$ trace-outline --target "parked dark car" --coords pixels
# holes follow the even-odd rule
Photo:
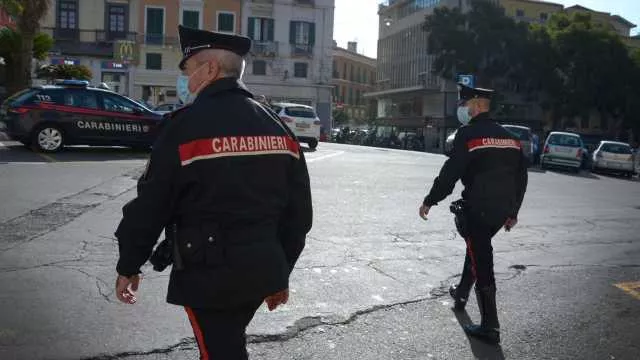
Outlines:
[[[54,85],[36,86],[19,92],[8,98],[0,108],[0,127],[13,139],[42,152],[55,152],[60,150],[66,145],[128,146],[138,148],[149,148],[154,141],[163,116],[126,97],[110,91],[89,86],[88,82],[67,80]]]

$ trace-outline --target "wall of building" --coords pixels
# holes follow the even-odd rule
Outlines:
[[[544,2],[540,1],[524,0],[500,0],[500,4],[505,10],[505,14],[516,19],[531,22],[536,22],[545,23],[550,18],[553,13],[560,12],[563,10],[563,5]],[[523,16],[519,16],[519,11],[521,11],[525,14]]]
[[[333,69],[332,73],[333,97],[334,108],[338,107],[348,115],[350,119],[361,122],[375,118],[376,113],[371,104],[372,100],[363,97],[364,94],[375,90],[376,68],[376,60],[357,53],[357,48],[353,51],[337,47],[333,48]]]
[[[333,25],[335,0],[315,0],[314,6],[298,4],[293,0],[279,0],[281,1],[255,3],[248,1],[244,2],[242,10],[242,34],[248,34],[248,17],[259,17],[270,18],[274,20],[274,45],[276,49],[274,56],[267,56],[255,55],[248,58],[244,81],[248,88],[256,94],[263,94],[269,98],[276,100],[285,100],[302,102],[314,106],[325,128],[329,129],[331,118],[331,101],[332,89],[330,84],[331,76]],[[290,21],[301,21],[315,23],[315,38],[311,56],[293,56],[290,41]],[[306,63],[308,67],[307,77],[299,78],[294,76],[295,63]],[[266,61],[266,75],[260,75],[254,74],[254,63],[256,61]]]

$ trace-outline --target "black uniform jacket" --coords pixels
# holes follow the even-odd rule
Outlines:
[[[312,225],[312,208],[309,178],[304,156],[296,139],[275,114],[257,103],[243,85],[233,78],[224,78],[213,83],[201,91],[194,103],[177,111],[168,119],[153,149],[146,171],[139,181],[137,197],[124,206],[122,220],[116,232],[120,253],[117,270],[124,277],[139,273],[141,266],[147,261],[163,229],[170,224],[177,224],[177,243],[184,266],[183,270],[172,269],[167,301],[174,304],[195,307],[217,307],[247,301],[255,301],[288,287],[288,278],[305,244],[305,238]]]
[[[432,206],[446,198],[453,190],[457,181],[461,179],[464,186],[462,195],[470,215],[482,220],[489,225],[502,225],[507,217],[517,218],[528,182],[527,163],[518,138],[500,125],[489,118],[489,113],[483,113],[472,119],[468,125],[460,127],[455,138],[451,155],[442,168],[429,193],[424,200],[425,205]]]

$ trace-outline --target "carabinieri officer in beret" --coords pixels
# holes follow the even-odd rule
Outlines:
[[[456,134],[450,158],[446,161],[419,210],[420,215],[425,221],[430,209],[451,194],[457,181],[461,180],[464,187],[462,194],[464,206],[465,228],[462,233],[467,245],[467,252],[462,276],[459,285],[450,289],[450,295],[454,298],[456,310],[464,310],[470,291],[474,284],[481,316],[481,324],[465,326],[465,331],[470,335],[490,343],[500,343],[500,327],[497,315],[496,300],[496,290],[493,266],[492,238],[503,226],[508,231],[516,225],[518,213],[522,203],[528,182],[527,163],[518,138],[493,120],[489,114],[491,99],[494,92],[488,89],[472,88],[459,84],[458,120],[462,123]]]
[[[179,34],[183,57],[179,65],[183,75],[178,80],[178,94],[186,105],[171,115],[153,147],[147,169],[139,181],[137,197],[124,206],[122,219],[116,231],[119,247],[116,292],[121,302],[134,303],[140,279],[140,268],[148,259],[163,229],[173,224],[181,266],[172,266],[167,299],[168,303],[184,306],[194,331],[202,359],[229,360],[247,360],[245,330],[263,300],[271,310],[287,302],[290,274],[305,245],[305,239],[312,226],[312,208],[309,178],[304,156],[295,137],[274,113],[256,101],[240,81],[244,66],[243,57],[250,51],[250,38],[187,28],[180,25]]]

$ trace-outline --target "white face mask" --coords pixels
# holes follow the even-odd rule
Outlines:
[[[467,125],[470,121],[471,120],[471,116],[469,112],[469,108],[466,106],[459,106],[457,109],[457,117],[460,123],[464,124],[462,125]]]

